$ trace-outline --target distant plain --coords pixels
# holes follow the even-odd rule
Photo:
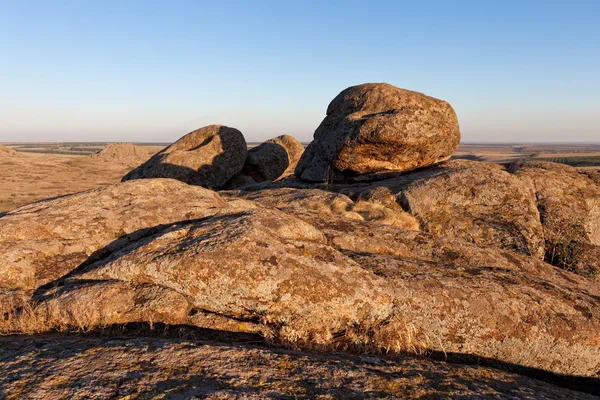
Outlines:
[[[58,143],[54,142],[38,143],[13,143],[2,144],[17,151],[16,155],[0,154],[0,213],[9,211],[26,204],[46,198],[58,196],[116,183],[129,171],[141,163],[139,159],[99,160],[91,156],[110,144],[105,142]],[[453,157],[487,162],[508,163],[523,159],[537,159],[568,164],[583,170],[591,171],[600,170],[600,144],[497,144],[465,143],[460,145]],[[147,147],[152,152],[159,152],[168,143],[136,143],[136,145]],[[259,143],[249,143],[248,147],[254,147]]]

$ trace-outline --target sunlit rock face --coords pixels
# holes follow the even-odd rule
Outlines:
[[[201,186],[213,189],[219,189],[230,179],[241,171],[247,156],[247,145],[243,135],[239,130],[221,125],[210,125],[189,133],[123,177],[123,181],[135,179],[150,178],[174,178],[189,184]]]
[[[457,148],[460,140],[460,134],[457,116],[449,103],[417,92],[401,89],[385,83],[370,83],[351,87],[341,92],[329,105],[326,117],[314,133],[314,141],[307,147],[294,173],[303,180],[316,182],[339,181],[359,175],[409,171],[447,160]]]
[[[226,202],[214,192],[197,186],[191,186],[173,179],[146,179],[127,182],[34,203],[15,210],[0,218],[0,290],[32,290],[69,273],[85,261],[101,257],[126,244],[136,240],[161,227],[182,221],[198,219],[211,215]]]

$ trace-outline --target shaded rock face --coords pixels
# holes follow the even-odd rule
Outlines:
[[[295,171],[296,176],[306,181],[321,182],[339,181],[359,175],[409,171],[449,159],[458,146],[460,139],[460,132],[456,115],[449,103],[419,93],[401,89],[385,83],[371,83],[351,87],[341,92],[329,105],[326,117],[314,133],[314,140],[309,145],[300,160]]]
[[[600,252],[600,188],[590,176],[570,166],[545,162],[531,162],[519,162],[509,168],[518,177],[529,184],[534,188],[543,226],[546,243],[546,260],[567,269],[573,269],[583,273],[597,274],[600,269],[600,260],[597,256]]]
[[[249,150],[248,155],[241,173],[230,180],[225,187],[230,189],[240,187],[249,184],[271,181],[293,174],[298,161],[304,150],[304,145],[290,135],[282,135],[267,141]]]
[[[588,177],[598,185],[600,186],[600,170],[596,171],[590,171],[586,173]]]
[[[136,240],[163,225],[200,218],[210,215],[225,203],[216,193],[199,187],[193,187],[172,179],[153,179],[140,181],[133,181],[30,204],[7,214],[0,219],[0,288],[25,290],[33,289],[62,277],[92,256],[101,257],[125,244]]]
[[[210,125],[189,133],[123,177],[123,181],[146,178],[173,178],[194,185],[202,186],[213,189],[219,189],[230,179],[241,171],[247,156],[247,145],[241,132],[236,129],[219,125]]]
[[[288,135],[283,135],[269,140],[254,148],[249,150],[248,157],[244,166],[243,173],[249,175],[257,182],[277,179],[289,171],[293,171],[304,150],[304,146],[296,139]]]

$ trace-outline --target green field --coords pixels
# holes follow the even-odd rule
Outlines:
[[[600,166],[600,156],[575,156],[571,157],[557,157],[537,158],[534,160],[546,161],[565,164],[575,167],[589,167]]]

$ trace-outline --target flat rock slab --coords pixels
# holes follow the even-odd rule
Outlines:
[[[0,397],[10,399],[22,398],[33,399],[64,398],[74,399],[153,398],[185,399],[194,398],[220,399],[241,398],[255,399],[274,398],[317,398],[321,399],[406,398],[411,399],[436,398],[503,399],[595,399],[596,397],[556,386],[534,379],[485,367],[450,364],[423,359],[403,358],[392,360],[386,358],[333,355],[318,355],[259,347],[246,344],[227,344],[158,338],[115,339],[77,336],[55,335],[41,338],[9,337],[0,339],[0,362],[3,372],[0,376]]]
[[[0,288],[18,290],[35,289],[70,272],[92,256],[99,258],[115,249],[151,233],[161,226],[205,217],[214,213],[216,209],[226,204],[216,193],[199,187],[190,186],[172,179],[148,179],[128,182],[37,202],[8,213],[0,219]]]

